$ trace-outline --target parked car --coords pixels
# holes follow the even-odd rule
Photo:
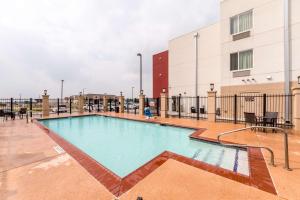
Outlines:
[[[92,104],[85,104],[83,107],[86,112],[87,110],[88,112],[89,108],[90,105],[90,109],[93,110],[94,110],[95,107],[96,109],[96,105]]]
[[[67,106],[65,105],[59,105],[59,113],[64,113],[68,112]],[[52,107],[52,112],[53,112],[57,113],[58,111],[58,107],[54,107],[53,109]]]

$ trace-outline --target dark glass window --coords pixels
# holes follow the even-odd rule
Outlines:
[[[230,69],[231,71],[236,70],[238,70],[238,53],[232,53],[234,54],[230,54]]]

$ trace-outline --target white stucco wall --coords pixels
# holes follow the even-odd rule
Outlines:
[[[284,0],[222,0],[220,3],[220,19],[219,23],[214,24],[173,39],[169,43],[169,79],[170,95],[186,94],[188,96],[195,96],[195,40],[193,36],[195,32],[200,32],[199,45],[199,75],[198,81],[199,95],[206,95],[209,88],[209,83],[215,83],[217,91],[222,86],[237,86],[276,83],[284,83]],[[290,10],[291,62],[290,70],[291,76],[291,81],[297,81],[297,78],[300,74],[300,0],[290,0]],[[230,17],[252,9],[253,11],[253,27],[249,38],[233,41],[230,31]],[[253,66],[250,76],[233,78],[233,74],[230,70],[230,54],[249,49],[253,49]],[[241,80],[248,80],[246,83]],[[271,80],[267,79],[270,75]]]
[[[216,89],[220,87],[220,74],[221,76],[220,67],[220,27],[218,23],[203,28],[173,39],[169,43],[169,86],[170,90],[169,92],[170,96],[175,95],[181,94],[187,96],[195,96],[195,82],[196,78],[195,71],[195,64],[196,60],[195,53],[195,40],[194,35],[197,31],[200,36],[198,40],[198,87],[198,95],[201,96],[206,95],[209,88],[210,83],[214,83],[216,85]]]

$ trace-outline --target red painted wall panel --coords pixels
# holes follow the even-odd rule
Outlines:
[[[160,94],[165,87],[167,93],[168,91],[168,51],[166,51],[153,55],[153,98],[157,98],[160,97]]]

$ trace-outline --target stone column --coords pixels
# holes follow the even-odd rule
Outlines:
[[[294,96],[293,105],[293,118],[294,128],[296,131],[300,131],[300,87],[296,87],[298,88],[293,88],[292,91]]]
[[[84,112],[84,107],[83,109],[84,103],[84,97],[81,93],[78,98],[78,110],[80,114],[83,114]]]
[[[139,96],[139,115],[142,116],[144,115],[145,99],[145,95],[141,94]]]
[[[49,115],[49,95],[45,94],[42,96],[42,113],[43,117],[48,117]]]
[[[167,118],[168,116],[168,101],[167,94],[164,92],[160,94],[160,117],[163,118]]]
[[[124,96],[119,96],[119,104],[120,102],[119,107],[119,111],[120,113],[124,113]]]
[[[108,97],[107,96],[103,96],[103,111],[106,112],[108,111]]]
[[[208,121],[211,122],[215,122],[216,118],[216,93],[218,92],[214,91],[208,91],[208,106],[207,104],[208,108]]]

